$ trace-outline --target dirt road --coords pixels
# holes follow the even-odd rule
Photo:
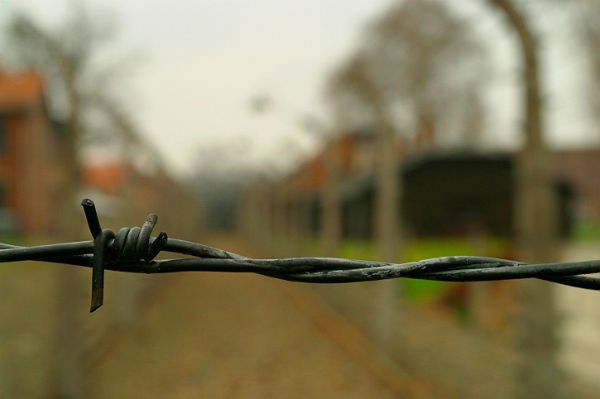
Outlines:
[[[179,275],[167,276],[158,298],[154,298],[144,317],[135,325],[94,369],[94,398],[128,397],[161,398],[309,398],[338,398],[397,397],[397,387],[386,386],[377,371],[369,370],[365,364],[324,335],[304,312],[291,302],[284,284],[256,276],[200,275]]]

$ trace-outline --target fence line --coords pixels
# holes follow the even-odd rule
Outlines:
[[[104,270],[140,273],[163,273],[193,271],[214,272],[250,272],[285,280],[312,283],[338,283],[368,281],[396,278],[405,278],[460,282],[537,278],[569,286],[595,290],[600,290],[600,278],[584,275],[600,272],[600,260],[536,264],[496,258],[463,256],[450,256],[403,263],[396,263],[317,257],[286,258],[280,259],[254,259],[206,245],[168,237],[163,231],[156,237],[150,236],[159,218],[153,214],[148,215],[142,227],[122,228],[116,233],[109,229],[102,229],[93,201],[84,198],[82,205],[93,240],[27,247],[23,247],[0,243],[0,262],[10,262],[30,260],[58,263],[92,268],[92,290],[91,313],[103,304]],[[153,259],[162,251],[191,256],[164,260]]]

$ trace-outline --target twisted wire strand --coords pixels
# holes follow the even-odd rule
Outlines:
[[[309,257],[274,259],[254,259],[202,244],[168,237],[163,231],[156,237],[150,236],[157,222],[157,216],[152,214],[147,217],[142,227],[122,228],[116,233],[101,228],[93,202],[86,199],[82,203],[93,240],[27,247],[23,247],[0,243],[0,263],[30,260],[41,261],[79,266],[92,267],[92,302],[90,310],[94,311],[103,304],[103,270],[140,273],[166,273],[191,271],[214,272],[236,272],[255,273],[283,280],[311,283],[340,283],[370,281],[394,278],[405,278],[457,282],[462,282],[536,278],[573,287],[600,290],[600,278],[587,275],[600,272],[600,260],[535,264],[497,258],[462,256],[450,256],[403,263],[395,263],[319,257]],[[156,256],[162,251],[185,255],[190,257],[155,260]]]

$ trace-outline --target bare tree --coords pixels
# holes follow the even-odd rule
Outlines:
[[[376,236],[380,243],[380,256],[384,259],[395,259],[394,247],[398,244],[396,228],[397,216],[390,214],[397,206],[400,196],[397,167],[400,147],[413,147],[418,142],[428,142],[430,146],[438,141],[437,126],[446,126],[459,115],[463,118],[457,129],[464,138],[473,141],[478,133],[466,129],[481,128],[482,115],[458,113],[453,104],[470,104],[474,113],[483,114],[483,107],[479,107],[482,70],[485,65],[485,53],[465,22],[456,16],[440,2],[427,0],[399,2],[393,6],[370,26],[364,41],[352,59],[342,66],[330,83],[334,100],[339,108],[345,108],[347,123],[372,124],[379,133],[378,146],[379,174]],[[338,111],[339,119],[344,119],[344,110]]]
[[[482,45],[471,30],[469,22],[455,15],[443,2],[432,0],[399,2],[386,11],[369,29],[363,45],[363,56],[368,62],[369,73],[381,93],[392,114],[392,120],[413,140],[425,140],[431,144],[439,144],[453,140],[463,143],[467,140],[474,140],[484,132],[468,130],[474,119],[483,119],[483,108],[477,106],[469,108],[469,113],[464,112],[465,107],[472,104],[477,105],[481,103],[481,91],[486,63],[486,53]],[[407,120],[402,120],[401,114],[408,114]]]
[[[545,142],[542,112],[542,101],[540,77],[539,40],[532,31],[531,24],[524,14],[512,0],[488,0],[489,4],[504,15],[508,24],[516,35],[519,46],[522,66],[523,126],[524,144],[517,158],[515,211],[518,254],[521,259],[534,262],[547,262],[556,260],[558,235],[556,198],[554,194],[549,159],[549,151]],[[560,373],[556,358],[558,349],[557,328],[557,315],[553,292],[548,283],[533,280],[521,283],[521,292],[524,304],[518,328],[519,351],[521,360],[517,376],[517,396],[524,398],[538,397],[551,398],[563,397]]]
[[[460,115],[452,105],[464,98],[472,102],[478,100],[479,79],[484,53],[465,23],[441,3],[431,0],[398,2],[371,25],[364,41],[353,57],[343,65],[330,82],[333,102],[337,107],[338,119],[350,124],[371,125],[377,133],[375,229],[379,259],[394,261],[401,252],[400,230],[401,226],[400,215],[401,187],[399,183],[399,166],[402,154],[418,145],[429,148],[439,141],[436,132],[437,126],[448,125]],[[389,339],[390,305],[396,296],[397,284],[389,283],[381,290],[378,302],[378,336],[383,343]],[[477,132],[464,132],[468,124],[465,119],[455,125],[461,136],[472,140]]]
[[[57,28],[47,28],[25,14],[14,15],[9,22],[7,32],[11,59],[16,65],[36,68],[44,72],[49,88],[50,107],[55,117],[64,121],[61,148],[65,174],[62,189],[66,198],[59,212],[62,234],[72,237],[79,232],[76,222],[76,196],[80,182],[80,162],[78,156],[82,140],[94,132],[94,119],[92,113],[102,113],[111,125],[110,129],[129,139],[136,135],[134,125],[126,116],[117,112],[119,106],[106,96],[114,85],[119,69],[114,65],[101,67],[99,56],[104,45],[112,42],[114,27],[110,21],[91,14],[81,6],[75,6]],[[78,398],[84,396],[81,356],[84,338],[80,333],[81,321],[75,316],[79,312],[73,307],[78,301],[73,296],[80,296],[77,289],[80,285],[77,276],[71,271],[61,272],[59,276],[58,322],[57,355],[59,367],[53,367],[55,386],[49,396],[64,398]]]

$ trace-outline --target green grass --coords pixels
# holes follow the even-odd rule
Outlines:
[[[405,260],[410,261],[454,255],[457,256],[471,256],[482,255],[498,257],[502,257],[507,251],[508,243],[502,240],[494,239],[487,242],[483,253],[481,248],[478,248],[478,244],[471,240],[459,239],[440,238],[434,239],[422,240],[410,243],[406,247],[406,253]],[[438,295],[452,283],[423,280],[407,279],[403,285],[405,297],[411,301],[425,301],[433,298]]]
[[[404,250],[404,254],[397,262],[408,261],[413,261],[431,258],[455,255],[505,257],[508,252],[509,244],[507,240],[497,239],[491,239],[487,242],[485,253],[482,253],[477,243],[464,239],[442,238],[433,238],[435,239],[414,240],[407,243]],[[424,280],[404,279],[399,287],[399,293],[405,298],[413,302],[421,302],[433,299],[444,291],[451,283]],[[365,260],[377,260],[375,245],[372,241],[347,240],[342,243],[339,256],[345,258]],[[306,247],[309,252],[318,253],[319,246],[318,241],[313,241]]]
[[[575,241],[600,241],[600,223],[595,222],[591,221],[582,220],[578,220],[575,224],[573,228],[572,236]]]

